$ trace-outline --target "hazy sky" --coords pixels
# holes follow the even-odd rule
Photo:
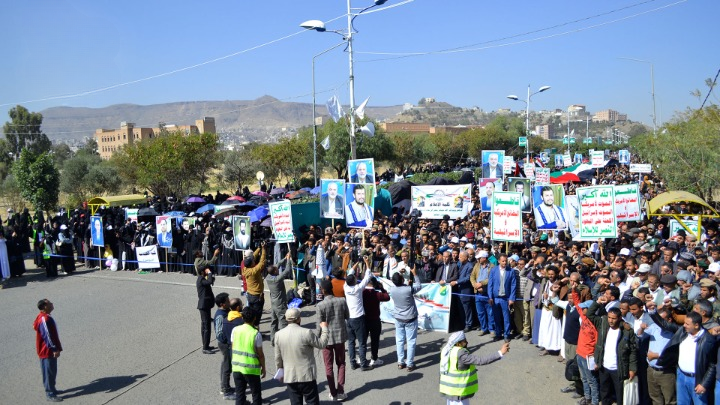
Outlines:
[[[415,103],[422,97],[432,97],[459,106],[495,110],[499,108],[525,109],[523,103],[506,99],[509,93],[525,99],[528,83],[535,89],[548,84],[552,89],[533,98],[532,110],[564,108],[571,104],[585,104],[590,112],[610,108],[629,114],[629,119],[651,123],[652,108],[650,64],[619,59],[624,56],[653,62],[658,121],[671,119],[675,112],[701,105],[689,92],[699,88],[706,94],[705,79],[714,77],[720,66],[716,44],[720,33],[717,17],[720,7],[719,0],[549,1],[416,0],[358,17],[355,22],[354,48],[357,104],[370,95],[370,105],[379,106]],[[223,100],[247,100],[269,95],[286,101],[311,102],[311,63],[313,56],[343,40],[339,35],[301,30],[299,23],[313,19],[326,21],[329,30],[347,30],[345,0],[314,0],[114,1],[27,1],[4,3],[3,37],[0,50],[6,61],[0,65],[0,121],[8,120],[5,111],[20,102],[33,112],[55,106],[102,107],[118,103],[151,104],[178,101]],[[336,94],[345,105],[349,103],[347,54],[342,45],[315,60],[319,104]],[[372,4],[371,0],[353,0],[353,8]],[[402,0],[391,0],[374,10],[399,4]],[[437,52],[451,49],[464,50],[460,52]]]

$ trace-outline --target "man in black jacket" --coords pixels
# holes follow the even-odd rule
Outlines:
[[[212,286],[214,282],[214,276],[209,267],[205,267],[201,272],[200,270],[196,283],[198,298],[198,305],[197,307],[200,312],[201,318],[201,324],[202,348],[204,354],[212,354],[213,347],[210,346],[210,334],[212,319],[210,310],[214,307],[215,302],[215,298],[212,290]]]
[[[603,405],[611,405],[614,401],[619,405],[623,405],[623,382],[634,377],[637,370],[637,351],[636,336],[632,328],[623,321],[619,308],[615,307],[606,311],[601,306],[606,304],[605,300],[594,301],[587,312],[587,316],[597,329],[598,335],[594,355],[595,362],[599,368],[599,380],[601,400]],[[606,313],[606,315],[598,316],[598,310]]]
[[[716,339],[702,327],[702,318],[700,314],[693,312],[687,313],[683,327],[664,320],[652,309],[653,305],[648,301],[649,313],[654,322],[663,329],[674,332],[673,336],[666,346],[661,357],[658,361],[658,365],[664,368],[677,367],[676,393],[678,404],[707,404],[711,403],[715,381],[717,354],[715,348]]]

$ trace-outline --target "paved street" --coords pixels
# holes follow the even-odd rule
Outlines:
[[[56,305],[52,316],[56,319],[64,349],[58,363],[57,387],[68,404],[193,404],[224,403],[219,392],[219,368],[220,354],[204,355],[201,351],[195,277],[185,274],[139,274],[132,272],[88,271],[81,268],[76,274],[49,280],[37,271],[31,269],[22,279],[15,279],[0,292],[0,343],[0,390],[4,404],[30,404],[45,403],[39,364],[35,351],[32,323],[37,313],[36,304],[39,299],[48,298]],[[438,393],[438,374],[439,351],[447,335],[439,332],[420,333],[416,361],[419,368],[412,374],[395,366],[394,326],[384,323],[380,355],[386,364],[368,372],[348,370],[346,386],[349,402],[375,404],[444,404]],[[525,404],[575,404],[568,394],[561,394],[558,390],[568,384],[563,377],[564,366],[553,357],[540,357],[534,345],[514,340],[509,355],[501,361],[479,369],[480,389],[472,403]],[[272,346],[267,340],[264,347],[268,366],[268,376],[263,382],[264,403],[287,403],[285,388],[270,378],[275,371]],[[485,354],[498,349],[500,345],[474,332],[469,335],[470,346],[476,353]],[[214,292],[227,291],[232,297],[240,294],[237,279],[221,277],[216,280]],[[321,400],[326,400],[328,394],[320,355],[316,350]],[[314,326],[314,308],[303,308],[303,326]],[[269,332],[269,320],[266,313],[260,332]],[[33,268],[31,261],[26,261],[27,268]]]

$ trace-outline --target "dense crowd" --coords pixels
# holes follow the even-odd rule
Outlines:
[[[538,231],[532,214],[523,214],[523,243],[491,241],[489,213],[480,212],[480,197],[475,189],[469,216],[427,221],[396,209],[390,217],[377,212],[370,229],[347,229],[339,222],[334,227],[302,226],[295,245],[274,244],[270,228],[253,223],[254,251],[235,251],[230,221],[206,213],[198,215],[194,227],[173,229],[173,245],[158,270],[196,274],[204,352],[214,353],[210,344],[211,322],[222,353],[221,390],[225,397],[245,404],[245,386],[250,386],[255,404],[261,399],[260,379],[266,368],[258,327],[269,289],[271,326],[270,338],[275,350],[275,366],[286,374],[275,377],[287,383],[291,398],[318,399],[313,347],[322,349],[330,400],[345,400],[345,348],[351,368],[367,371],[379,366],[380,302],[393,300],[398,370],[413,371],[419,314],[413,296],[427,282],[448,285],[451,292],[450,336],[441,354],[440,391],[450,403],[465,403],[479,388],[474,366],[495,362],[508,352],[511,339],[535,345],[542,356],[554,356],[566,365],[566,376],[575,382],[561,391],[575,396],[580,404],[623,404],[627,391],[637,390],[637,404],[714,403],[720,389],[717,361],[720,306],[718,298],[720,267],[720,239],[717,222],[703,220],[701,238],[683,230],[670,234],[667,218],[644,215],[641,221],[618,224],[618,237],[590,242],[573,241],[569,231]],[[54,218],[44,226],[29,220],[29,229],[44,229],[44,236],[35,231],[36,247],[59,246],[71,241],[69,250],[57,250],[36,260],[73,271],[73,250],[88,267],[104,266],[108,251],[119,260],[119,269],[134,270],[133,247],[154,244],[154,221],[132,221],[118,208],[101,208],[96,215],[104,217],[106,246],[97,253],[86,247],[89,243],[88,210],[82,209]],[[639,184],[644,203],[666,190],[660,178],[632,173],[620,165],[606,168],[593,179],[592,184]],[[479,359],[467,352],[467,335],[474,332],[504,342],[497,355]],[[245,301],[211,292],[215,275],[236,276],[243,280]],[[318,332],[306,334],[301,330],[299,312],[287,306],[316,305]],[[193,207],[163,200],[155,202],[157,211],[180,210],[192,215]],[[693,206],[680,203],[663,208],[686,218],[698,213]],[[286,293],[285,279],[296,279],[298,286]],[[565,184],[565,193],[571,196],[580,184]],[[394,287],[387,289],[377,279],[386,278]],[[234,392],[229,386],[231,371],[237,387]],[[299,340],[289,339],[288,324]],[[216,304],[219,308],[213,319],[209,312]]]

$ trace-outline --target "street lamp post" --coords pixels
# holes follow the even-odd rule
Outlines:
[[[526,135],[528,139],[526,143],[526,162],[528,163],[530,162],[529,151],[529,138],[530,134],[529,127],[529,119],[530,101],[532,96],[539,93],[543,92],[551,88],[550,86],[544,86],[540,87],[537,91],[531,94],[531,88],[528,84],[527,92],[527,96],[526,101],[521,100],[515,95],[508,95],[507,98],[512,100],[524,102],[526,105]]]
[[[652,117],[653,121],[653,133],[655,137],[657,133],[656,112],[656,104],[654,84],[654,64],[650,61],[640,59],[625,57],[621,57],[620,59],[628,60],[641,63],[646,63],[650,65],[651,85],[651,92],[653,104],[653,113]]]
[[[344,44],[344,41],[313,56],[312,61],[312,113],[313,121],[312,125],[313,131],[313,154],[314,176],[314,187],[317,187],[318,183],[317,165],[317,138],[316,107],[316,98],[315,75],[315,59],[320,56]]]
[[[373,5],[363,9],[356,14],[352,14],[351,0],[347,0],[347,32],[343,33],[339,31],[327,31],[323,22],[318,20],[311,20],[301,24],[301,27],[314,30],[320,32],[332,32],[342,35],[347,44],[349,67],[349,79],[350,115],[349,119],[350,123],[350,137],[351,159],[357,159],[356,147],[355,126],[356,126],[355,119],[354,81],[353,39],[353,27],[352,22],[355,17],[372,8],[383,4],[388,0],[374,0]]]

